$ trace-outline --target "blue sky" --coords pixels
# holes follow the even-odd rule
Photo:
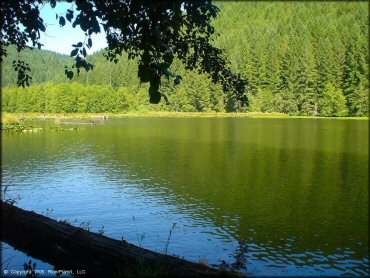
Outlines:
[[[77,25],[74,29],[71,23],[66,20],[65,26],[61,27],[58,22],[60,21],[56,19],[56,14],[63,15],[67,9],[72,9],[74,3],[57,2],[56,6],[53,10],[49,4],[47,4],[42,8],[40,12],[45,24],[46,24],[46,29],[45,33],[41,33],[41,43],[45,45],[41,49],[51,50],[60,53],[69,55],[73,49],[72,45],[81,41],[83,42],[85,37],[84,32]],[[92,34],[93,47],[89,50],[87,47],[87,53],[90,54],[103,48],[107,46],[105,37],[105,33],[102,29],[102,32],[98,34]]]

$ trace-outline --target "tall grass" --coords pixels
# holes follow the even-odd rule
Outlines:
[[[136,112],[120,113],[52,113],[9,113],[7,112],[2,114],[2,124],[19,124],[26,120],[43,119],[52,119],[57,122],[64,119],[92,119],[99,117],[106,116],[110,118],[139,117],[178,117],[183,118],[185,117],[198,118],[202,117],[209,118],[217,117],[222,118],[226,117],[267,118],[283,118],[287,119],[292,118],[313,119],[314,118],[327,119],[364,120],[368,120],[370,117],[325,117],[303,116],[291,116],[286,114],[280,113],[245,112],[241,113],[208,112],[174,112],[162,111],[160,112],[144,112],[140,113]]]
[[[8,124],[20,124],[21,122],[21,118],[17,114],[7,113],[2,113],[1,120],[1,124],[5,125]]]

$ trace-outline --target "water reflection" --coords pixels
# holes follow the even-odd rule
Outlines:
[[[368,271],[368,122],[358,121],[284,119],[149,119],[111,120],[109,125],[86,127],[84,131],[29,134],[4,134],[3,139],[3,185],[9,185],[8,196],[21,195],[19,206],[41,212],[53,207],[52,216],[59,219],[68,219],[77,223],[90,220],[92,229],[97,231],[103,225],[108,236],[125,239],[153,250],[162,251],[173,223],[177,223],[169,247],[169,252],[197,261],[204,258],[210,263],[236,268],[257,275],[365,275]]]
[[[37,277],[64,277],[68,278],[73,277],[67,270],[62,270],[56,269],[51,265],[43,261],[34,258],[29,256],[24,253],[14,249],[14,248],[4,242],[0,242],[1,246],[1,255],[2,259],[1,270],[1,277],[26,277],[25,269],[24,268],[24,264],[28,265],[31,261],[32,269]],[[35,265],[33,268],[33,263]]]

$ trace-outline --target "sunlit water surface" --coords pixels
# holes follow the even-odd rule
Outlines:
[[[109,120],[107,124],[85,125],[81,131],[52,131],[32,133],[2,134],[2,186],[8,186],[5,198],[19,198],[16,205],[61,220],[68,220],[74,225],[87,225],[93,231],[103,230],[105,235],[124,240],[163,253],[171,230],[167,253],[181,256],[193,261],[205,261],[213,265],[220,265],[223,260],[232,267],[252,275],[339,275],[363,276],[369,273],[368,234],[368,120],[304,119],[202,118],[127,118]],[[26,256],[14,256],[11,265],[23,265]],[[15,254],[8,245],[3,251],[3,261]],[[52,122],[38,122],[33,124],[48,125]]]

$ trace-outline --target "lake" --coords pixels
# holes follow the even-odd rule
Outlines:
[[[68,220],[72,225],[88,227],[93,231],[103,230],[105,235],[118,239],[123,239],[152,250],[178,255],[189,260],[206,262],[213,265],[220,265],[223,261],[238,270],[254,275],[340,275],[363,276],[369,272],[368,235],[369,135],[368,120],[234,118],[138,118],[109,119],[107,124],[83,125],[83,131],[50,131],[30,133],[2,133],[2,186],[8,186],[5,198],[18,198],[17,206],[40,213],[59,220]],[[54,124],[50,121],[39,121],[31,124],[45,125]],[[5,256],[11,256],[10,247]]]

